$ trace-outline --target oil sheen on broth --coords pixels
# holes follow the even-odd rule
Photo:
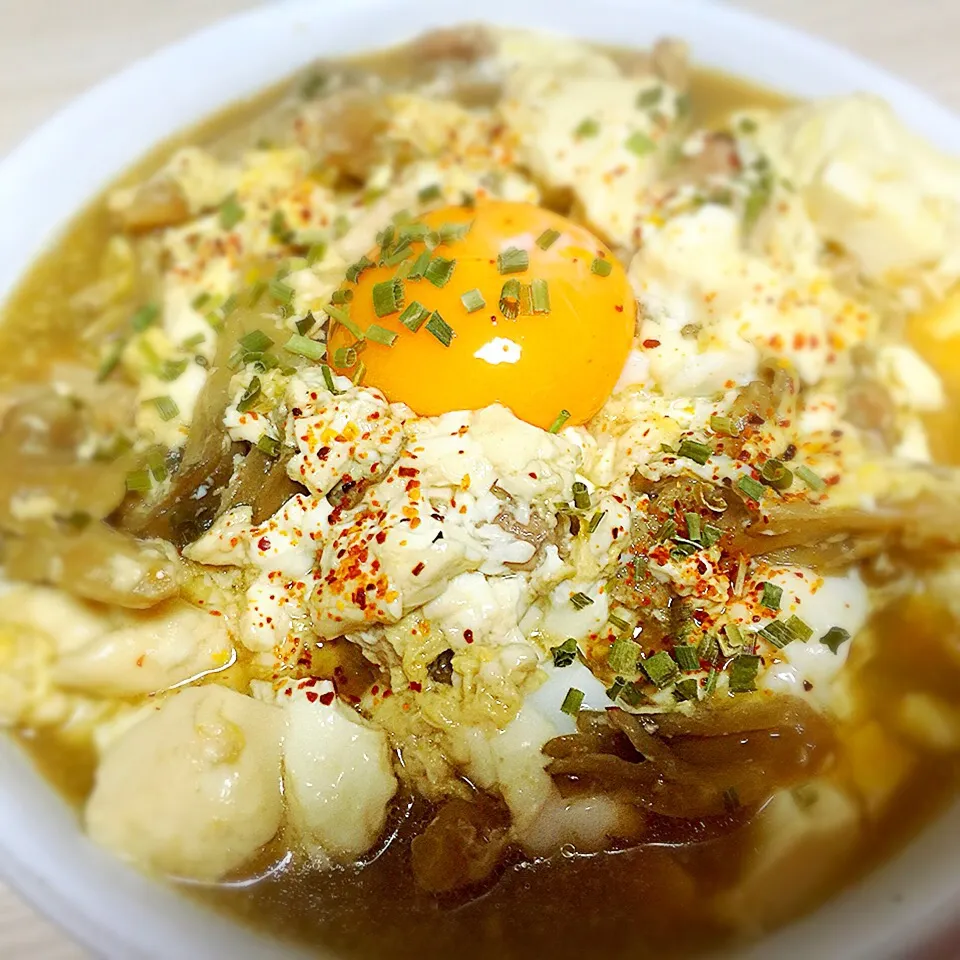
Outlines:
[[[738,922],[725,923],[699,909],[705,896],[737,886],[745,855],[757,844],[756,825],[740,812],[694,823],[654,817],[641,845],[593,855],[560,855],[543,861],[507,860],[496,881],[467,897],[438,898],[419,891],[410,869],[410,841],[431,817],[429,805],[401,794],[382,842],[356,865],[323,872],[287,863],[280,844],[264,848],[259,862],[246,867],[237,882],[262,873],[257,883],[186,884],[185,892],[261,930],[346,957],[528,957],[536,950],[558,957],[613,955],[613,950],[654,957],[681,955],[775,926],[817,904],[891,855],[956,794],[960,765],[950,749],[925,749],[904,736],[892,706],[904,693],[904,670],[909,669],[911,693],[933,695],[960,710],[960,638],[952,618],[921,593],[873,622],[859,639],[850,667],[861,713],[838,725],[837,757],[829,776],[839,784],[863,776],[862,763],[874,764],[879,780],[889,771],[890,791],[839,857],[832,853],[828,869],[818,869],[817,859],[827,852],[812,842],[778,873],[775,892],[730,907]],[[100,199],[84,212],[33,269],[7,306],[0,336],[0,387],[42,381],[57,362],[98,363],[94,344],[83,336],[88,319],[76,296],[96,279],[115,226]],[[960,343],[932,336],[921,317],[911,323],[916,346],[941,374],[951,401],[949,411],[931,416],[938,460],[960,464]],[[40,769],[71,803],[80,806],[92,787],[95,755],[42,730],[22,729],[16,734]],[[177,139],[177,143],[209,144],[215,152],[228,152],[270,133],[272,111],[282,110],[287,86],[234,109]],[[733,109],[782,106],[783,98],[733,78],[698,69],[693,76],[690,95],[698,124],[720,123]],[[414,68],[403,51],[357,61],[355,67],[397,77]],[[133,183],[160,165],[175,145],[161,147],[122,180]],[[320,653],[334,665],[342,655],[336,641]],[[131,311],[141,301],[137,288],[128,293]],[[242,657],[233,670],[242,684],[245,663]],[[905,664],[905,637],[910,637],[909,664]]]

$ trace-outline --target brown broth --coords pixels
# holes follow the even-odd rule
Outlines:
[[[684,956],[739,936],[738,928],[715,917],[704,906],[712,894],[735,884],[755,841],[749,822],[703,823],[680,835],[663,822],[644,846],[592,856],[560,856],[538,863],[512,861],[491,888],[463,902],[440,902],[416,889],[409,863],[409,842],[430,811],[416,802],[406,818],[397,816],[396,836],[363,865],[326,872],[295,865],[270,873],[286,852],[278,843],[247,874],[265,874],[257,884],[190,886],[186,890],[218,910],[284,939],[326,947],[345,957],[367,958],[528,957],[541,951],[555,958],[622,953],[638,958]],[[92,202],[30,271],[5,308],[0,334],[0,388],[45,377],[52,362],[66,359],[91,362],[79,339],[87,319],[73,305],[73,297],[95,279],[112,229],[103,196]],[[948,652],[952,643],[960,651],[960,631],[944,637],[943,621],[929,604],[915,601],[877,620],[856,681],[867,715],[892,726],[890,703],[903,692],[901,660],[904,636],[909,636],[913,664],[911,690],[933,693],[960,707],[960,655]],[[811,908],[891,855],[941,810],[960,788],[960,760],[954,755],[925,753],[904,743],[914,767],[876,821],[867,825],[835,874],[788,907],[787,916]],[[119,181],[127,184],[155,170],[176,146],[186,143],[213,144],[226,151],[248,141],[269,123],[258,119],[281,102],[291,85],[281,85],[256,99],[237,106],[155,150]],[[22,731],[15,735],[41,772],[70,803],[79,807],[92,787],[95,759],[92,748],[48,732]],[[712,71],[700,70],[693,75],[692,96],[697,122],[714,123],[733,108],[783,106],[784,97]],[[948,381],[953,407],[936,421],[941,434],[960,436],[960,350],[926,347],[921,336],[918,345],[944,371],[957,370]],[[389,76],[402,75],[403,59],[393,54],[356,63]],[[845,777],[844,730],[835,775]],[[951,445],[944,458],[960,462],[960,447]]]

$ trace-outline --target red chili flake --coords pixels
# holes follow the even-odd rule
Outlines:
[[[409,684],[409,689],[414,692],[418,693],[422,691],[422,684],[418,682],[412,681]]]
[[[660,346],[660,341],[655,339],[646,339],[642,342],[642,346],[647,349],[652,349],[656,348]]]
[[[379,693],[379,686],[375,684],[375,686],[374,684],[371,689],[371,693],[374,697],[375,696]]]
[[[321,461],[325,461],[331,452],[331,448],[328,446],[323,446],[317,451],[317,456]]]
[[[331,705],[335,697],[334,692],[328,692],[323,694],[319,696],[320,701],[323,705],[327,706]]]
[[[398,467],[398,474],[403,477],[415,477],[419,472],[417,468],[407,467]]]
[[[313,703],[317,701],[319,695],[314,691],[307,691],[306,696],[307,700],[311,703]]]
[[[614,307],[615,311],[619,313],[623,312],[624,308],[624,306],[619,304]]]
[[[413,568],[411,572],[413,576],[419,576],[425,567],[425,563],[421,561]]]
[[[269,550],[271,545],[269,539],[266,537],[262,537],[258,542],[258,550],[265,551]]]
[[[468,644],[472,644],[474,639],[473,631],[468,628],[463,631],[464,640]]]
[[[142,667],[145,659],[145,654],[141,654],[137,659],[136,664],[137,667]]]
[[[299,407],[293,407],[291,412],[294,417],[298,417],[302,416],[302,411]]]
[[[386,533],[383,531],[381,531],[376,534],[376,542],[379,544],[384,544],[386,537]]]

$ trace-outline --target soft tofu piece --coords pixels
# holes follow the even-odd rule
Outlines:
[[[213,685],[184,690],[159,703],[151,715],[137,723],[106,749],[97,771],[96,784],[83,813],[87,829],[93,840],[147,871],[188,879],[214,881],[243,866],[279,830],[283,813],[281,790],[281,743],[284,715],[279,708]]]
[[[179,600],[172,600],[142,613],[128,613],[114,629],[107,628],[83,646],[59,657],[53,669],[53,679],[61,688],[78,690],[102,696],[120,697],[155,693],[226,665],[233,657],[233,647],[223,618]]]
[[[852,780],[860,795],[868,814],[872,817],[878,816],[884,809],[888,801],[909,774],[916,761],[916,757],[885,732],[882,726],[876,721],[868,721],[850,734],[847,739],[847,754]]]
[[[327,681],[308,681],[291,685],[289,697],[282,690],[277,702],[285,704],[286,726],[283,749],[284,767],[284,789],[288,807],[288,822],[315,861],[349,863],[370,849],[377,842],[386,821],[389,803],[398,788],[386,735],[336,698],[334,685]]]
[[[897,723],[900,731],[918,745],[927,749],[942,752],[950,752],[960,749],[960,713],[954,706],[931,694],[918,692],[905,694],[899,702],[897,710]]]

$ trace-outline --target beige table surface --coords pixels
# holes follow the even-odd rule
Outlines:
[[[0,0],[0,155],[6,153],[36,125],[80,92],[133,60],[212,21],[254,5],[254,0]],[[960,112],[960,72],[955,65],[960,27],[960,0],[782,0],[732,0],[739,5],[795,25],[854,49],[928,90]],[[86,954],[0,883],[0,960],[79,960]]]

